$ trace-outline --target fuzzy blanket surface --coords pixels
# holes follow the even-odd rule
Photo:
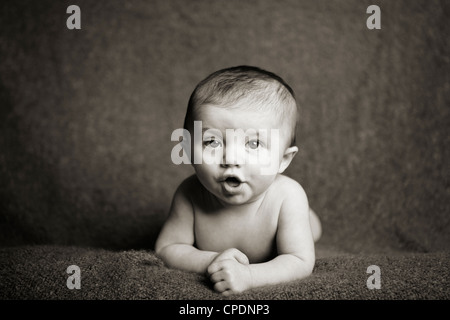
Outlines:
[[[37,247],[21,247],[14,250],[0,250],[0,299],[83,299],[94,300],[101,299],[116,300],[142,299],[163,300],[207,300],[224,299],[221,295],[213,291],[208,279],[202,275],[169,269],[152,252],[140,250],[131,250],[115,252],[99,249],[91,249],[72,247],[41,246]],[[235,295],[231,299],[255,300],[355,299],[449,299],[450,274],[448,270],[449,252],[427,253],[426,254],[408,253],[385,255],[380,254],[360,255],[342,253],[317,259],[316,266],[312,275],[306,279],[294,282],[252,289],[241,294]],[[74,272],[67,273],[65,269],[74,264],[80,268],[80,289],[68,289],[67,280]],[[379,289],[370,289],[366,283],[372,273],[367,273],[367,268],[372,265],[377,265],[381,272]]]
[[[219,1],[214,0],[52,1],[5,0],[0,5],[0,299],[221,299],[204,276],[168,269],[154,254],[154,242],[167,215],[175,187],[194,170],[188,165],[175,165],[171,160],[173,130],[182,127],[188,99],[196,84],[210,73],[222,68],[244,64],[257,66],[279,74],[295,91],[300,111],[297,140],[300,150],[286,173],[305,188],[310,204],[323,223],[323,236],[317,244],[317,261],[313,275],[301,281],[251,290],[233,299],[449,299],[450,207],[450,158],[449,1],[279,0]],[[375,3],[381,10],[381,29],[367,29],[368,7]],[[66,284],[69,265],[80,267],[81,288],[70,290]],[[80,8],[80,29],[69,29],[67,8],[74,3]],[[380,267],[380,289],[369,289],[370,266]]]

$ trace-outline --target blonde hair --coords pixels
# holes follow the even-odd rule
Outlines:
[[[267,110],[275,112],[278,116],[280,120],[289,124],[290,134],[290,146],[295,145],[296,128],[297,120],[297,107],[294,93],[291,87],[281,78],[275,74],[259,68],[250,66],[238,66],[220,70],[213,73],[199,83],[194,90],[190,97],[187,110],[184,124],[184,128],[190,131],[195,118],[195,114],[201,106],[208,105],[220,106],[232,109],[235,102],[246,99],[254,103],[247,104],[250,108],[256,108],[259,110]]]

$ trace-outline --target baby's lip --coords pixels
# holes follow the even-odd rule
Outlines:
[[[238,174],[234,173],[225,173],[220,180],[220,182],[224,182],[232,180],[234,180],[240,183],[245,182],[243,178]]]
[[[241,188],[244,182],[238,175],[232,174],[226,174],[228,175],[224,175],[221,179],[220,182],[223,186],[227,192],[231,192],[232,193]]]

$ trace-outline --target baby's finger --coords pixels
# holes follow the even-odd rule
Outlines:
[[[228,283],[225,281],[222,281],[215,283],[214,288],[214,290],[220,293],[221,293],[229,289],[228,287]]]
[[[210,275],[210,280],[214,283],[221,282],[219,281],[224,281],[225,279],[225,275],[222,271],[218,271]]]
[[[228,289],[224,291],[223,290],[222,295],[227,296],[229,296],[233,294],[234,292],[232,290]]]
[[[234,256],[237,261],[242,264],[248,265],[249,264],[249,260],[247,256],[242,252],[238,250],[237,249],[235,253],[234,251]]]
[[[207,271],[208,276],[210,276],[215,273],[221,270],[222,269],[222,265],[218,263],[213,263],[208,266]]]

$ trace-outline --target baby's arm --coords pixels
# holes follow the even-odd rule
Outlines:
[[[215,284],[215,289],[225,294],[240,292],[250,288],[296,280],[304,278],[311,274],[315,263],[314,243],[309,220],[309,207],[306,195],[300,185],[296,183],[289,183],[289,187],[285,191],[287,195],[282,205],[278,221],[277,244],[278,256],[272,260],[264,263],[246,265],[230,260],[215,261],[208,267],[208,271],[210,278]]]
[[[193,188],[189,184],[188,179],[180,185],[175,194],[172,203],[168,219],[164,225],[156,242],[155,249],[157,254],[169,267],[201,273],[205,272],[208,266],[218,254],[217,252],[205,251],[201,251],[194,247],[194,216],[192,204],[188,196],[188,191]]]
[[[266,263],[252,265],[252,272],[254,285],[256,286],[295,280],[304,278],[308,276],[312,273],[315,262],[315,257],[314,242],[310,225],[310,218],[308,201],[305,193],[302,187],[298,184],[293,182],[294,185],[287,190],[287,195],[282,205],[278,221],[277,236],[277,244],[278,256],[272,260]]]

